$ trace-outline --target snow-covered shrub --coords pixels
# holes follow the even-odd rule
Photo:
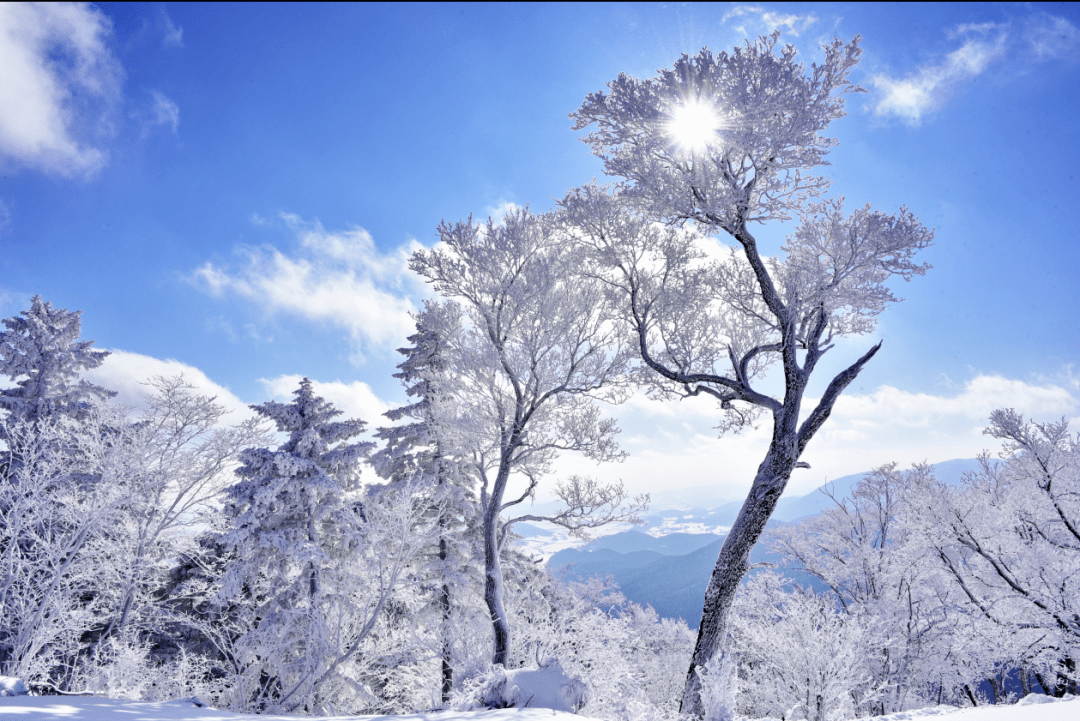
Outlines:
[[[501,666],[494,666],[490,670],[467,681],[456,705],[462,709],[489,708],[545,708],[572,713],[576,713],[586,704],[589,694],[588,687],[581,679],[568,675],[556,659],[548,658],[540,666],[508,670]]]
[[[678,714],[680,693],[685,679],[685,668],[693,648],[693,633],[682,622],[660,618],[653,609],[628,603],[611,581],[594,578],[586,583],[562,584],[546,568],[520,566],[507,578],[517,580],[507,597],[508,609],[518,617],[512,659],[521,666],[536,666],[545,658],[556,658],[568,674],[581,678],[588,685],[589,697],[580,713],[594,718],[615,719],[674,719]]]
[[[94,656],[80,667],[78,677],[73,685],[83,691],[112,698],[148,701],[161,701],[194,696],[207,699],[216,699],[223,691],[220,679],[215,680],[211,659],[181,651],[164,658],[155,657],[155,643],[134,631],[108,637],[97,649]]]
[[[711,660],[703,667],[695,670],[701,677],[702,706],[704,710],[704,721],[735,721],[735,702],[737,687],[735,670],[736,664],[727,652],[723,652]]]
[[[30,691],[22,679],[16,677],[0,676],[0,697],[16,696],[21,695],[27,695]]]
[[[738,711],[749,716],[766,716],[813,721],[836,721],[855,717],[862,706],[873,702],[883,689],[877,684],[866,659],[886,646],[887,642],[866,619],[844,613],[832,598],[798,586],[776,573],[766,571],[754,577],[740,589],[731,629],[739,663],[739,682]]]

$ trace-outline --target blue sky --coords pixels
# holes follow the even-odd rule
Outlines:
[[[494,213],[511,203],[544,210],[569,189],[601,174],[601,167],[571,130],[567,114],[621,72],[643,77],[706,45],[716,52],[777,28],[811,62],[823,40],[862,34],[865,54],[852,76],[871,92],[848,99],[848,115],[831,128],[841,144],[831,155],[835,194],[891,212],[905,204],[938,234],[924,257],[935,269],[897,290],[907,300],[885,312],[876,334],[885,344],[809,451],[812,470],[792,481],[795,491],[888,461],[943,460],[993,446],[979,432],[990,409],[1010,404],[1035,417],[1080,417],[1080,202],[1080,29],[1080,10],[1069,4],[345,5],[106,4],[0,7],[0,317],[15,315],[37,293],[58,306],[83,310],[84,337],[116,353],[97,376],[133,400],[137,379],[179,369],[235,406],[285,396],[305,374],[342,407],[378,426],[378,412],[405,399],[392,374],[415,308],[429,291],[404,268],[411,249],[434,244],[438,222]],[[647,491],[664,472],[666,485],[746,484],[764,449],[762,432],[715,440],[715,409],[702,399],[665,405],[638,399],[616,410],[631,461],[613,469],[581,468]],[[873,340],[861,337],[836,348],[834,364],[853,358]],[[761,229],[767,251],[778,247],[787,228]]]

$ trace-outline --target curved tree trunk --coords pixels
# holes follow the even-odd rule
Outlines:
[[[797,462],[797,456],[790,453],[778,453],[776,440],[760,466],[749,493],[720,551],[706,591],[702,617],[697,640],[689,669],[680,710],[682,714],[694,718],[703,718],[705,710],[701,698],[701,680],[698,669],[702,669],[720,650],[725,639],[728,620],[738,586],[749,569],[749,558],[752,549],[762,534]]]

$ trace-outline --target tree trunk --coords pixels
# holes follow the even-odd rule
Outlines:
[[[449,584],[444,580],[441,586],[439,597],[439,601],[442,613],[441,644],[441,699],[444,706],[449,703],[453,685],[453,669],[451,663],[450,628],[451,622],[451,605]],[[445,565],[448,554],[445,536],[439,539],[439,557],[445,575]],[[440,517],[440,526],[445,527],[445,519]]]
[[[735,522],[720,551],[706,591],[703,612],[696,644],[689,669],[680,710],[682,714],[694,718],[704,718],[704,708],[701,698],[701,680],[698,673],[720,650],[726,635],[726,629],[736,590],[749,568],[750,552],[760,537],[786,485],[797,460],[796,452],[784,452],[774,436],[772,447],[759,468],[752,486]]]
[[[503,601],[503,579],[498,540],[498,521],[501,502],[501,493],[497,496],[493,493],[488,507],[485,511],[484,524],[485,570],[485,601],[492,620],[494,635],[494,647],[492,664],[506,666],[509,657],[510,643],[510,629]]]

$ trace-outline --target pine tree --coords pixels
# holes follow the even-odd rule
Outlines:
[[[421,486],[430,490],[429,514],[436,514],[439,531],[437,551],[427,557],[425,573],[435,587],[435,602],[441,617],[439,625],[440,664],[440,697],[444,705],[449,702],[454,682],[453,621],[455,604],[452,591],[467,582],[466,570],[477,555],[474,540],[468,537],[469,519],[476,517],[475,501],[468,489],[469,477],[452,455],[447,424],[440,416],[445,413],[450,397],[443,384],[447,335],[453,332],[456,313],[448,312],[448,306],[430,302],[416,318],[417,333],[408,337],[411,346],[397,350],[405,357],[394,377],[401,381],[413,403],[387,411],[385,415],[392,421],[412,420],[406,423],[379,429],[376,434],[386,445],[371,458],[376,472],[392,484],[419,478]]]
[[[311,380],[304,378],[290,405],[271,401],[251,408],[276,423],[277,430],[291,435],[275,452],[262,447],[241,453],[240,481],[226,491],[225,515],[230,528],[221,538],[232,559],[226,568],[219,597],[224,600],[241,599],[249,612],[238,645],[245,662],[241,682],[254,679],[254,688],[238,689],[246,696],[241,703],[255,710],[299,704],[309,706],[342,650],[352,639],[337,634],[330,617],[364,616],[351,594],[354,568],[349,559],[364,540],[364,509],[358,494],[359,462],[369,454],[373,442],[344,443],[364,431],[365,423],[359,420],[333,421],[341,412],[313,392]]]
[[[33,421],[56,414],[77,415],[91,398],[105,400],[117,394],[78,377],[82,371],[99,367],[110,353],[92,350],[93,341],[80,341],[82,312],[56,308],[34,295],[30,310],[20,312],[21,318],[17,316],[0,321],[8,330],[0,332],[0,373],[17,382],[14,388],[0,389],[0,409],[8,422]]]

